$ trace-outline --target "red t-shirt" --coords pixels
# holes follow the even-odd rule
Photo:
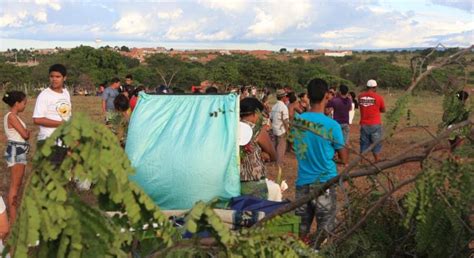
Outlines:
[[[129,102],[131,110],[133,111],[137,103],[138,98],[136,96],[132,96],[132,97]]]
[[[367,91],[360,94],[358,98],[359,102],[360,116],[361,116],[360,125],[375,125],[382,124],[381,119],[381,110],[385,109],[384,101],[382,97],[376,93],[372,91]]]

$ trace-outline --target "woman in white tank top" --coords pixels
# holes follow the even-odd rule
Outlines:
[[[26,96],[23,92],[17,91],[11,91],[6,93],[2,100],[10,106],[10,111],[4,117],[4,130],[8,140],[4,156],[8,167],[11,168],[11,174],[10,187],[8,195],[8,209],[10,220],[10,224],[13,224],[16,217],[16,212],[18,200],[17,199],[18,194],[25,171],[27,160],[27,154],[29,150],[29,146],[28,141],[30,134],[26,127],[25,123],[18,117],[19,113],[23,112],[26,106]]]

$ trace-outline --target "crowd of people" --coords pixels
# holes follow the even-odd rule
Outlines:
[[[356,98],[354,92],[349,93],[349,88],[345,85],[340,85],[338,92],[322,79],[313,79],[307,86],[306,91],[298,94],[290,90],[280,89],[276,91],[276,102],[270,110],[264,98],[261,102],[254,97],[241,96],[241,120],[251,125],[256,136],[250,144],[253,146],[242,161],[241,167],[242,193],[249,194],[254,194],[265,199],[265,189],[263,181],[266,177],[266,171],[263,162],[266,154],[280,165],[284,165],[284,157],[288,150],[288,135],[296,128],[292,128],[293,121],[297,118],[313,124],[318,128],[320,135],[306,131],[301,138],[296,137],[290,150],[305,149],[305,152],[295,151],[298,164],[296,184],[296,198],[302,197],[337,175],[336,153],[342,166],[347,166],[350,125],[354,116],[355,108],[359,108],[361,117],[361,152],[365,151],[373,142],[378,144],[372,151],[377,161],[382,147],[379,141],[382,135],[381,120],[381,113],[385,112],[384,98],[376,93],[377,84],[375,80],[368,81],[366,90]],[[336,189],[332,187],[323,194],[297,209],[296,214],[301,217],[300,234],[307,242],[312,223],[316,217],[318,236],[332,229],[335,223],[336,209]],[[268,134],[273,138],[273,144],[268,144]],[[269,126],[256,126],[260,124]]]
[[[367,151],[370,147],[375,161],[379,161],[382,148],[381,141],[383,133],[381,115],[386,110],[384,98],[377,93],[377,81],[368,80],[365,90],[357,96],[345,85],[339,85],[339,89],[331,88],[323,79],[313,79],[308,84],[304,92],[297,93],[288,88],[276,90],[276,103],[270,107],[269,102],[270,91],[266,89],[259,91],[254,87],[241,87],[238,93],[240,97],[240,120],[252,128],[253,134],[249,143],[241,147],[241,193],[265,199],[267,195],[267,187],[265,181],[267,174],[265,162],[274,161],[279,165],[283,165],[286,153],[304,147],[304,152],[294,151],[298,163],[296,185],[296,198],[300,197],[309,193],[315,188],[334,178],[337,174],[338,166],[335,160],[343,167],[347,166],[350,129],[356,110],[360,110],[360,153]],[[12,91],[6,93],[2,100],[11,108],[4,116],[4,129],[7,140],[5,155],[6,162],[11,171],[10,187],[6,206],[0,196],[0,238],[4,238],[8,232],[8,226],[15,222],[18,203],[18,194],[25,171],[29,147],[30,131],[18,115],[26,109],[27,97],[23,92]],[[64,86],[67,76],[67,70],[64,65],[56,64],[49,68],[50,86],[42,91],[36,99],[33,115],[33,123],[39,127],[36,145],[40,147],[56,128],[71,118],[72,106],[69,93]],[[134,87],[132,75],[127,75],[123,86],[119,77],[111,79],[109,85],[101,90],[100,94],[103,116],[106,124],[118,137],[123,147],[125,144],[129,117],[134,110],[141,92],[146,90],[143,86]],[[303,238],[307,237],[314,219],[317,223],[317,233],[322,234],[334,228],[336,212],[336,189],[332,187],[321,195],[297,209],[296,214],[301,217],[300,234]],[[294,119],[299,119],[315,125],[323,133],[317,134],[306,131],[289,145],[288,140]],[[52,154],[51,161],[58,164],[63,160],[68,150],[59,140]],[[219,94],[218,88],[212,86],[195,93],[200,94]],[[162,94],[171,92],[167,87],[157,87],[156,92]],[[464,101],[468,97],[462,94],[460,100]],[[6,209],[9,213],[8,219],[5,213]]]

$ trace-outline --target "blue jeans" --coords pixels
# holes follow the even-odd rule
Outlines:
[[[368,149],[370,145],[382,139],[382,125],[361,125],[360,130],[360,151],[361,153],[367,149]],[[372,150],[373,153],[376,154],[380,153],[382,147],[381,143],[378,143]]]

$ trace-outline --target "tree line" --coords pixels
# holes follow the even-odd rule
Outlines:
[[[317,56],[308,60],[295,56],[287,55],[287,60],[279,60],[275,58],[261,59],[254,56],[245,54],[221,55],[211,61],[204,63],[193,61],[184,61],[178,56],[172,56],[165,54],[154,54],[146,57],[145,62],[141,63],[136,59],[124,56],[110,48],[101,48],[97,49],[87,46],[80,46],[67,51],[59,51],[55,54],[34,56],[40,64],[30,67],[23,67],[8,63],[8,59],[4,56],[0,58],[0,84],[3,88],[20,87],[40,87],[48,84],[47,69],[52,63],[63,63],[69,68],[68,85],[93,90],[100,84],[106,82],[116,76],[123,77],[127,74],[132,74],[136,82],[145,86],[153,88],[162,84],[187,90],[192,85],[198,85],[205,80],[209,80],[225,86],[234,85],[254,85],[258,87],[275,88],[289,86],[297,90],[303,90],[304,86],[311,79],[317,77],[323,78],[333,86],[345,84],[352,88],[358,86],[363,86],[368,79],[377,79],[381,88],[406,88],[411,82],[412,69],[408,67],[397,64],[397,54],[393,53],[377,55],[364,60],[364,53],[358,53],[354,55],[341,58]],[[437,70],[419,88],[438,89],[449,83],[460,83],[465,74],[462,66]],[[435,56],[448,55],[451,51],[439,51]],[[422,56],[424,51],[420,51],[413,56]],[[472,57],[464,61],[472,64]],[[27,53],[21,50],[17,53]]]

